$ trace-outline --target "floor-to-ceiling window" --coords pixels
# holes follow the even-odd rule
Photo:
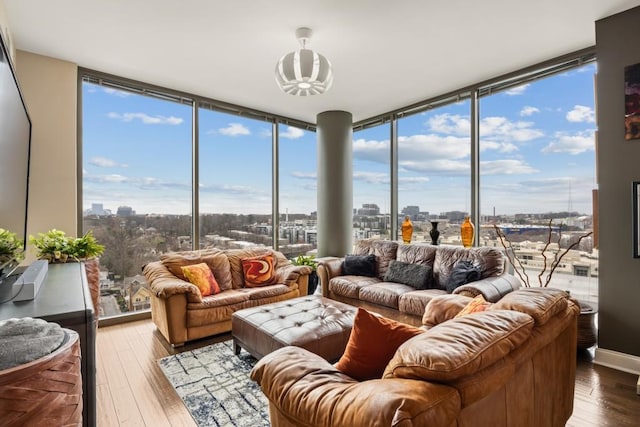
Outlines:
[[[373,238],[390,239],[390,234],[391,193],[390,178],[390,127],[389,122],[354,132],[353,137],[353,241],[365,238]]]
[[[149,309],[149,295],[141,269],[142,264],[158,258],[158,253],[191,248],[192,194],[191,178],[192,136],[191,106],[185,101],[154,97],[83,81],[82,86],[82,184],[83,232],[91,231],[106,250],[99,260],[102,267],[101,284],[101,318],[135,311]]]
[[[200,223],[200,247],[241,248],[260,246],[272,246],[273,225],[272,220],[272,147],[271,124],[267,122],[241,117],[204,108],[199,108],[199,201]]]
[[[279,250],[289,258],[313,252],[317,247],[317,142],[315,133],[292,126],[278,123],[279,185]]]
[[[426,111],[398,119],[398,186],[397,184],[399,233],[404,219],[408,215],[413,225],[413,241],[422,242],[432,242],[430,232],[434,227],[439,231],[438,242],[444,244],[460,245],[460,224],[469,211],[470,195],[470,135],[469,100],[457,102],[451,102]]]
[[[538,278],[547,256],[547,267],[544,279],[556,254],[560,255],[582,236],[594,230],[592,190],[597,189],[595,175],[595,130],[594,85],[595,63],[585,65],[481,97],[479,102],[480,120],[480,158],[481,244],[496,244],[494,225],[500,228],[513,244],[533,286],[539,286]],[[570,290],[572,294],[582,300],[593,300],[597,298],[598,256],[592,236],[583,239],[563,257],[555,271],[550,285]],[[551,243],[543,256],[541,249],[547,242]]]
[[[290,257],[311,251],[316,248],[316,152],[314,126],[309,124],[141,83],[104,75],[90,70],[80,70],[80,81],[82,176],[80,181],[83,216],[81,233],[92,231],[106,250],[101,259],[101,319],[150,309],[150,297],[141,268],[147,262],[159,259],[165,252],[203,248],[279,247]],[[280,200],[280,213],[275,213],[275,200]],[[279,123],[278,134],[273,136],[274,123]],[[274,153],[279,153],[279,163],[274,160]],[[280,229],[273,229],[279,218]],[[280,176],[280,190],[275,184]]]

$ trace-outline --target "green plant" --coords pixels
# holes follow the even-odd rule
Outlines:
[[[313,255],[300,255],[291,260],[294,265],[303,266],[310,266],[315,273],[317,265]]]
[[[81,259],[85,259],[100,256],[104,251],[104,246],[99,244],[90,231],[81,237],[75,238],[66,236],[65,232],[56,229],[52,229],[44,233],[38,233],[37,237],[29,235],[29,241],[37,250],[37,254],[38,258],[47,259],[51,262],[65,262],[70,258],[77,261]]]
[[[0,228],[0,258],[4,258],[13,259],[20,261],[24,258],[23,243],[17,236],[16,234],[7,230]]]

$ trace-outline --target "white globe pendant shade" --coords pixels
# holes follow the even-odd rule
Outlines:
[[[276,81],[280,88],[286,93],[299,96],[306,96],[320,94],[326,92],[330,88],[333,81],[333,76],[330,62],[322,55],[310,49],[306,49],[305,45],[311,34],[311,30],[307,28],[299,28],[296,32],[296,36],[302,45],[302,49],[284,55],[277,63],[275,73]]]

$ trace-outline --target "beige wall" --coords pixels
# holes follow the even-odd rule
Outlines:
[[[597,103],[598,145],[597,157],[599,184],[599,242],[600,246],[599,285],[599,347],[596,353],[596,361],[613,360],[612,365],[628,361],[630,370],[640,371],[640,264],[640,260],[632,257],[632,181],[640,181],[640,140],[625,141],[624,136],[624,67],[640,62],[640,33],[638,24],[640,20],[640,6],[627,11],[596,22],[596,52],[598,64],[597,87]]]
[[[16,56],[16,68],[19,81],[32,123],[27,233],[31,235],[54,228],[59,229],[74,237],[77,233],[77,116],[77,68],[76,64],[18,50]],[[35,258],[34,250],[28,246],[26,263],[32,262]]]
[[[12,35],[9,24],[8,17],[5,6],[3,0],[0,0],[0,30],[4,42],[10,50],[10,56],[15,64],[15,49],[13,45],[12,39]]]

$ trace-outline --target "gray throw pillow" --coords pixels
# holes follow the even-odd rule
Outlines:
[[[471,282],[476,281],[481,279],[481,270],[479,266],[475,266],[471,261],[458,261],[452,270],[445,288],[448,293],[451,293],[458,287]]]
[[[407,263],[395,260],[392,260],[384,277],[385,281],[405,284],[419,290],[424,289],[429,289],[433,287],[433,281],[432,268],[429,266],[418,264]]]

